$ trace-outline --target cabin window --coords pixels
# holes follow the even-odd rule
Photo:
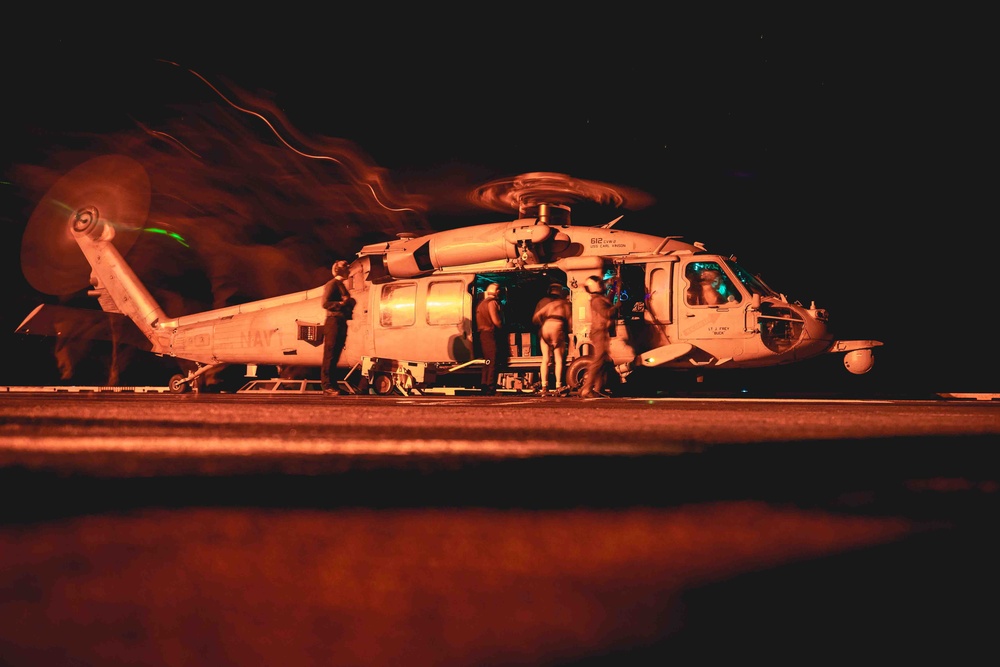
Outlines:
[[[458,280],[435,282],[429,283],[426,307],[426,321],[428,325],[453,325],[462,323],[463,316],[465,291],[463,282]]]
[[[380,324],[384,327],[397,327],[412,326],[415,322],[415,307],[416,283],[393,283],[382,286],[380,298]]]

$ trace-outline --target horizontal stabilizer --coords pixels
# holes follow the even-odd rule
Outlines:
[[[141,333],[136,325],[125,315],[97,310],[47,304],[41,304],[33,310],[17,328],[15,333],[43,336],[68,337],[76,338],[81,337],[118,342],[136,347],[144,351],[150,351],[152,347],[150,341]]]

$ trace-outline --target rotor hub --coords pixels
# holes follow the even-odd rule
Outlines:
[[[77,210],[73,217],[71,225],[74,233],[92,235],[93,228],[97,226],[99,218],[99,213],[96,207],[90,206]]]
[[[570,214],[573,204],[588,202],[619,208],[625,205],[630,199],[642,206],[652,199],[643,193],[633,192],[628,198],[623,188],[599,182],[573,178],[565,174],[553,172],[530,172],[524,174],[492,181],[474,190],[469,197],[474,203],[490,209],[502,211],[517,210],[520,218],[535,217],[548,224],[570,224]]]

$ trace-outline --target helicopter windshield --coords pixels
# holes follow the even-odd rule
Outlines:
[[[780,295],[771,288],[758,277],[752,274],[733,259],[726,259],[724,262],[751,294],[758,294],[762,296],[778,297]]]

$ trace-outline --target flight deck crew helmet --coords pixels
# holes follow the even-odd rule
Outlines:
[[[552,295],[559,296],[563,296],[563,286],[558,283],[551,283],[548,288],[548,293]]]
[[[495,283],[490,283],[492,284],[488,285],[485,291],[485,296],[488,297],[499,298],[499,294],[500,288],[499,284]]]
[[[337,260],[332,266],[332,275],[337,276],[345,277],[349,275],[349,264],[344,260]]]
[[[585,288],[588,293],[593,294],[598,294],[604,292],[604,282],[597,276],[589,276],[585,282]]]

